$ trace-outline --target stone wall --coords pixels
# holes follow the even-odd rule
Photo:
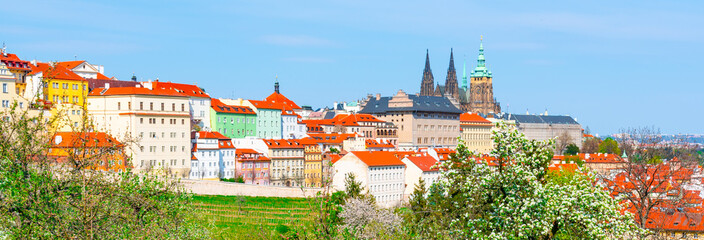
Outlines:
[[[314,196],[318,192],[323,190],[320,188],[305,188],[303,189],[295,187],[285,187],[267,186],[236,183],[213,181],[187,180],[181,180],[185,187],[193,193],[199,195],[230,195],[251,196],[274,197],[298,197],[298,198]]]

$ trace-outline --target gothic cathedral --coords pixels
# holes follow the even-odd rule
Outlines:
[[[500,105],[493,96],[492,73],[486,68],[483,45],[480,42],[479,54],[476,67],[470,74],[470,85],[468,90],[467,82],[466,63],[464,65],[463,70],[462,87],[458,86],[456,71],[454,65],[454,59],[453,52],[451,49],[450,60],[445,85],[439,85],[434,86],[434,78],[430,68],[429,55],[426,51],[426,59],[421,86],[420,96],[445,96],[458,106],[461,110],[471,112],[480,113],[484,115],[491,113],[497,113],[501,112]]]

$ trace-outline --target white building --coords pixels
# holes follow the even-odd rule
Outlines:
[[[397,205],[402,201],[405,188],[405,164],[395,156],[393,152],[381,151],[352,151],[337,161],[333,165],[333,179],[332,183],[334,189],[343,191],[346,189],[345,180],[347,174],[354,174],[357,181],[361,182],[363,189],[370,194],[375,197],[377,204],[383,207],[389,207]]]
[[[300,122],[301,117],[297,114],[292,109],[285,105],[284,104],[281,116],[282,129],[281,131],[284,139],[300,139],[308,137],[305,124]]]
[[[17,101],[19,111],[20,110],[24,110],[29,107],[27,101],[18,95],[15,90],[15,76],[12,74],[4,63],[0,62],[0,100],[2,104],[0,109],[0,113],[1,113],[7,110]]]
[[[132,157],[132,165],[136,171],[159,170],[170,177],[189,177],[191,155],[190,132],[190,115],[188,110],[189,100],[187,96],[172,89],[153,89],[151,83],[145,83],[145,87],[96,88],[87,97],[87,108],[97,131],[106,132],[118,138],[125,137],[137,138],[135,143],[126,143],[128,147],[126,151],[127,155]]]
[[[430,186],[439,179],[440,175],[439,169],[433,167],[438,161],[434,158],[426,154],[424,154],[417,156],[408,156],[401,160],[406,165],[405,180],[405,184],[404,199],[407,201],[421,178],[425,183],[426,190],[427,188],[428,190]]]
[[[100,65],[94,65],[82,60],[73,61],[59,62],[57,64],[65,67],[81,77],[88,79],[88,78],[93,79],[110,79],[104,75],[104,66]]]
[[[235,148],[230,139],[217,132],[208,132],[202,131],[192,133],[192,146],[191,169],[189,177],[191,179],[218,180],[222,178],[235,178],[236,157]]]
[[[210,96],[201,88],[195,85],[166,82],[159,82],[158,80],[152,83],[154,89],[172,89],[189,97],[189,110],[194,130],[210,131],[212,130],[211,125],[210,113],[211,103]]]

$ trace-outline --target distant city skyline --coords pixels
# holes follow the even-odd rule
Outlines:
[[[487,65],[494,75],[494,94],[504,112],[518,113],[571,115],[594,133],[605,136],[627,127],[656,126],[665,134],[704,134],[701,121],[704,117],[704,86],[699,69],[704,59],[704,14],[704,3],[692,1],[669,2],[609,1],[571,2],[558,4],[548,1],[516,1],[484,2],[446,1],[436,2],[316,1],[303,4],[281,1],[232,2],[142,1],[101,2],[85,1],[22,1],[3,4],[0,40],[6,44],[8,52],[18,54],[23,60],[55,61],[84,60],[104,66],[106,75],[128,81],[135,74],[141,82],[158,78],[162,81],[197,84],[214,97],[262,99],[274,91],[274,76],[278,75],[282,93],[300,105],[310,105],[316,108],[330,106],[335,102],[360,100],[369,94],[394,95],[400,88],[409,94],[419,92],[427,48],[436,82],[444,82],[452,47],[459,82],[465,59],[468,71],[474,68],[482,34]]]

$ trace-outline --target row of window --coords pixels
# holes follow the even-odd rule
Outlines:
[[[157,118],[148,118],[148,124],[156,124],[158,123]],[[178,119],[169,119],[169,124],[174,125],[175,125],[178,123]],[[139,121],[140,124],[144,124],[144,118],[140,118]],[[161,118],[161,124],[165,124],[165,118]],[[185,125],[185,119],[181,119],[181,125]]]
[[[149,132],[149,138],[154,138],[154,139],[158,138],[157,132]],[[169,138],[177,138],[178,135],[177,132],[170,132]],[[186,134],[185,132],[181,132],[181,138],[186,138]],[[139,135],[140,138],[144,138],[144,132],[140,132]],[[167,132],[161,132],[161,138],[164,139],[165,137],[165,133]]]
[[[75,104],[79,103],[80,98],[77,96],[71,96],[71,98],[68,97],[70,96],[66,96],[52,95],[52,101],[56,103],[69,103],[69,100],[73,100],[70,102]]]
[[[371,181],[377,181],[396,180],[403,179],[403,173],[399,172],[389,172],[385,173],[374,173],[370,174],[370,177]]]
[[[74,90],[79,90],[79,84],[71,84],[71,88]],[[61,86],[62,89],[69,89],[69,84],[67,83],[62,83]],[[57,89],[59,88],[59,83],[55,82],[53,83],[52,84],[52,88]],[[84,84],[82,84],[82,90],[86,91],[86,85]]]
[[[169,106],[164,103],[160,103],[160,111],[168,111],[166,110]],[[173,102],[170,106],[171,111],[177,111],[177,104]],[[139,102],[139,106],[138,110],[145,110],[144,107],[144,102]],[[127,104],[127,110],[132,110],[132,102],[128,101]],[[149,110],[152,111],[154,110],[154,103],[150,101],[149,106]],[[122,110],[122,104],[121,102],[117,102],[117,110]],[[180,111],[183,112],[185,111],[185,104],[183,103],[181,104],[180,105]]]
[[[458,127],[457,126],[447,125],[437,125],[437,131],[448,132],[453,131],[457,131]],[[417,126],[417,130],[432,131],[436,131],[436,125],[422,125],[418,124]]]
[[[418,137],[417,140],[416,144],[431,144],[435,145],[440,144],[453,144],[453,145],[457,143],[457,139],[456,138],[448,137],[438,137],[437,139],[434,137],[423,137],[425,138]]]
[[[388,183],[386,184],[371,184],[370,187],[371,192],[375,192],[394,191],[403,190],[404,186],[403,185],[405,184],[401,183]]]
[[[272,167],[292,166],[302,166],[304,165],[303,163],[305,162],[298,160],[274,160],[276,161],[272,161]]]
[[[156,160],[146,160],[141,160],[140,165],[140,167],[146,167],[150,166],[155,167],[162,167],[177,166],[179,160],[175,159],[171,159],[167,162],[164,158],[160,161]],[[185,159],[182,159],[181,163],[182,164],[178,166],[185,166]]]
[[[230,123],[235,123],[235,120],[237,123],[242,123],[253,124],[255,120],[255,118],[236,118],[236,120],[235,119],[235,117],[230,117],[229,120]],[[226,123],[228,122],[228,117],[217,117],[217,122]]]
[[[154,153],[156,153],[158,149],[158,146],[149,146],[149,152]],[[169,146],[169,152],[177,152],[178,146]],[[161,146],[161,152],[166,152],[166,146]],[[140,146],[140,152],[145,152],[145,148],[144,146]],[[186,148],[185,146],[181,146],[181,152],[186,152]]]

